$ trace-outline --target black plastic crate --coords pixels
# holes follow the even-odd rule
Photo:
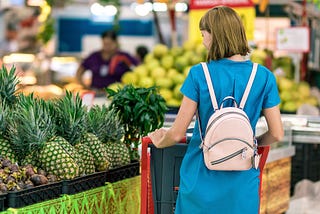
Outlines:
[[[70,180],[66,180],[62,181],[62,194],[70,194],[70,195],[74,194],[91,189],[103,186],[105,184],[107,176],[106,171],[101,171],[103,172],[98,172],[88,175],[83,176]]]
[[[140,174],[140,162],[136,161],[126,165],[109,170],[106,174],[107,174],[106,181],[111,183],[115,182],[128,178],[134,177]]]
[[[180,167],[187,148],[187,143],[179,143],[173,146],[163,149],[158,149],[152,145],[149,145],[151,155],[150,166],[151,170],[152,194],[154,205],[154,214],[169,214],[174,213],[176,201],[178,193],[180,181]]]
[[[22,207],[41,202],[48,200],[54,199],[60,197],[62,193],[62,182],[54,182],[56,183],[52,183],[39,186],[33,187],[29,189],[24,189],[24,190],[8,192],[7,194],[5,206],[7,208],[17,208]]]
[[[0,211],[6,210],[5,209],[5,203],[6,195],[8,194],[4,193],[0,193]]]

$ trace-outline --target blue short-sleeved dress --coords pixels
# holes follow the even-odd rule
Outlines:
[[[245,171],[211,171],[207,169],[203,161],[202,150],[199,149],[200,139],[197,121],[196,122],[193,135],[190,141],[180,169],[180,187],[177,200],[175,214],[257,214],[259,211],[259,169],[252,169]],[[239,104],[244,91],[252,69],[253,64],[250,60],[246,61],[238,62],[227,59],[220,59],[222,60],[211,61],[208,66],[218,103],[221,103],[222,99],[229,95],[234,97]],[[253,128],[255,127],[260,115],[262,109],[272,107],[279,104],[280,100],[275,77],[272,72],[260,64],[244,109],[249,117]],[[204,74],[201,65],[197,64],[191,68],[187,77],[181,88],[181,92],[187,97],[198,103],[199,113],[202,124],[202,134],[204,132],[206,125],[213,110]],[[224,106],[229,105],[224,103]]]

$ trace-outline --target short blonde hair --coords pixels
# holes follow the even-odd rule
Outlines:
[[[208,52],[207,61],[216,60],[230,57],[236,54],[239,54],[243,56],[247,55],[250,51],[248,44],[244,27],[240,17],[234,10],[229,7],[223,6],[217,6],[207,11],[205,15],[200,19],[199,26],[200,30],[204,30],[210,33],[212,39],[210,48]]]

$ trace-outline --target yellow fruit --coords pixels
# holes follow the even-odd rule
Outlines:
[[[174,57],[171,55],[166,55],[162,57],[160,61],[161,66],[166,69],[168,69],[172,67],[173,67],[174,63]]]
[[[188,57],[187,57],[183,55],[178,57],[177,57],[174,64],[174,68],[178,69],[177,70],[182,72],[185,67],[189,65],[189,61]]]
[[[135,85],[138,81],[139,78],[137,73],[132,72],[134,71],[131,71],[124,73],[121,78],[121,82],[124,84],[130,84]]]
[[[165,68],[161,67],[156,67],[150,70],[150,74],[151,78],[153,78],[155,80],[159,78],[162,78],[166,76],[166,72]]]
[[[148,76],[149,72],[147,67],[145,66],[147,65],[142,64],[138,66],[133,69],[133,72],[137,74],[139,78]]]
[[[307,82],[303,82],[303,81],[299,83],[298,84],[298,92],[301,98],[302,97],[309,97],[310,95],[311,89],[310,91],[310,86]]]
[[[163,44],[156,44],[153,49],[153,53],[152,51],[153,55],[157,58],[160,58],[168,53],[169,50],[167,46]]]
[[[180,91],[181,86],[182,88],[182,84],[179,84],[175,86],[173,90],[173,97],[178,100],[181,100],[183,97],[183,95]]]
[[[168,70],[167,73],[167,77],[171,79],[173,79],[173,77],[177,75],[178,74],[179,74],[178,70],[174,68],[172,68]]]
[[[118,91],[119,88],[120,90],[123,86],[123,84],[119,82],[115,82],[115,83],[110,84],[107,88],[111,89],[115,91]]]
[[[184,82],[185,78],[184,74],[179,73],[175,75],[172,79],[175,85],[176,84],[180,84]]]
[[[183,73],[185,76],[185,78],[188,74],[192,66],[188,66],[184,68]]]
[[[161,88],[159,91],[160,95],[167,101],[173,98],[173,92],[170,90],[166,88]]]
[[[298,106],[296,102],[294,101],[286,101],[288,102],[284,102],[282,106],[282,110],[284,111],[291,112],[296,112],[298,108]]]
[[[181,105],[181,101],[174,98],[170,99],[166,101],[167,106],[174,107],[179,107]]]
[[[160,63],[159,60],[155,59],[152,59],[147,63],[145,65],[148,70],[149,71],[150,71],[157,67],[160,67]]]
[[[148,88],[153,86],[154,84],[154,82],[152,78],[150,77],[143,77],[139,80],[138,85],[139,86],[144,88]]]
[[[278,86],[280,91],[287,90],[291,90],[294,86],[295,83],[293,82],[294,81],[284,77],[279,77],[278,80]]]
[[[171,55],[175,57],[176,57],[183,54],[183,48],[178,46],[174,46],[176,47],[172,47],[169,52],[170,52]]]
[[[164,77],[160,78],[158,78],[153,81],[155,81],[155,85],[161,88],[166,88],[168,89],[172,87],[173,85],[173,81],[171,79]]]

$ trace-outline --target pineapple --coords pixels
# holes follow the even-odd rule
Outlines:
[[[17,162],[12,146],[8,140],[7,131],[7,123],[10,119],[11,110],[16,102],[17,98],[16,97],[16,89],[19,81],[15,74],[15,68],[13,65],[9,72],[6,67],[5,68],[4,64],[0,70],[0,156],[6,157],[14,163]]]
[[[38,98],[34,98],[33,93],[26,96],[22,94],[19,95],[19,100],[14,111],[12,118],[9,122],[9,130],[12,142],[16,149],[20,161],[25,164],[31,163],[43,169],[50,174],[56,175],[59,180],[68,179],[72,179],[79,176],[79,167],[77,163],[63,145],[68,143],[61,137],[56,136],[56,128],[50,113],[50,104],[42,99]]]
[[[3,157],[10,160],[12,163],[16,163],[17,162],[14,151],[13,150],[10,143],[6,137],[5,138],[5,134],[7,130],[7,121],[9,118],[9,110],[6,106],[2,100],[0,100],[0,157]]]
[[[89,110],[88,117],[88,129],[92,132],[98,137],[100,141],[104,143],[107,149],[107,152],[110,157],[110,168],[114,168],[125,165],[130,163],[130,153],[128,148],[123,141],[124,133],[124,127],[121,121],[117,112],[113,109],[108,109],[105,105],[99,106],[95,105]]]
[[[55,115],[56,119],[58,134],[66,139],[75,149],[79,155],[78,159],[80,164],[80,168],[81,174],[91,174],[95,172],[96,168],[106,170],[108,166],[109,162],[106,154],[102,151],[98,151],[99,148],[95,146],[100,142],[97,142],[91,138],[87,138],[86,121],[87,112],[87,108],[83,105],[82,100],[78,94],[74,95],[70,92],[66,90],[66,95],[62,98],[56,103],[56,111]],[[104,164],[105,167],[96,167]]]

